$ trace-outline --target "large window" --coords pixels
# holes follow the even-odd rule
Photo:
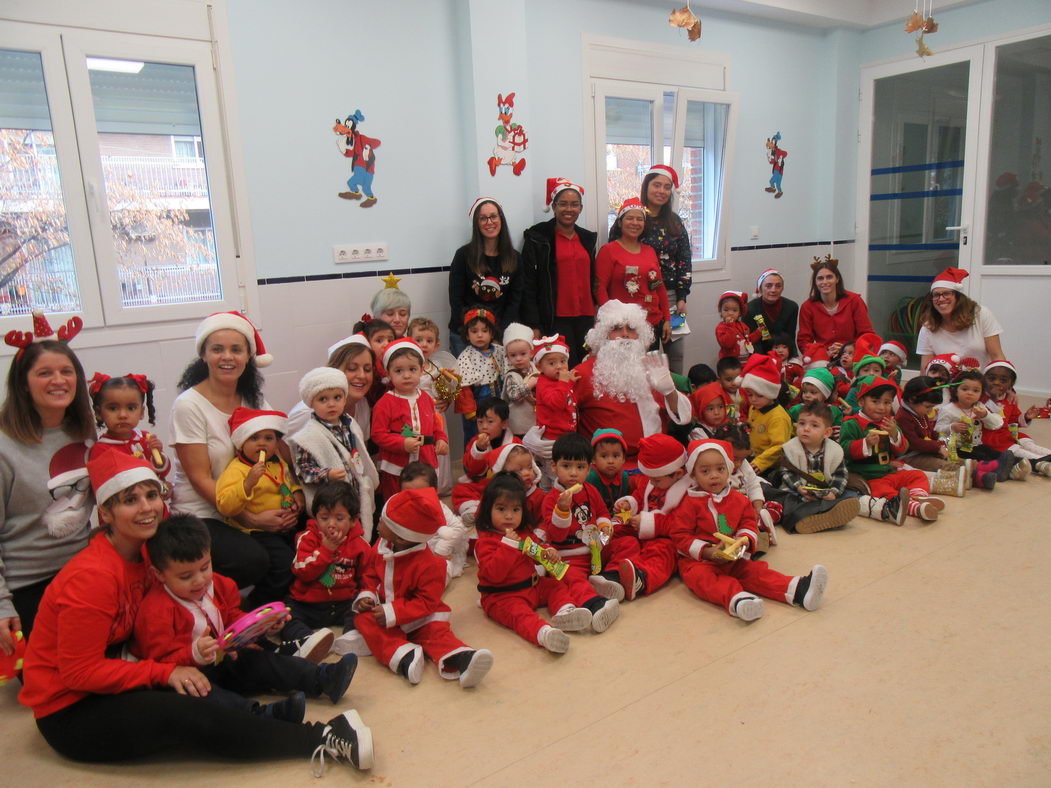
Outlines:
[[[90,325],[121,325],[194,318],[217,310],[239,308],[231,209],[219,119],[220,112],[210,43],[16,23],[7,23],[0,32],[0,322],[37,311],[83,314]]]

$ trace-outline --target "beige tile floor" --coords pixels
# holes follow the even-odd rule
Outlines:
[[[482,687],[468,691],[440,679],[432,666],[416,688],[366,657],[347,697],[375,732],[378,759],[371,775],[331,766],[326,780],[386,786],[671,785],[1051,785],[1051,619],[1047,597],[1051,543],[1051,479],[1033,478],[949,501],[941,520],[929,526],[911,520],[901,528],[860,519],[838,531],[806,536],[785,535],[768,559],[785,573],[805,572],[816,561],[829,567],[830,583],[824,608],[813,613],[770,602],[764,619],[747,625],[696,599],[677,579],[657,595],[626,605],[621,618],[607,634],[574,636],[570,653],[555,658],[484,618],[477,606],[472,568],[447,591],[454,628],[465,642],[494,651],[497,663]],[[153,783],[315,785],[305,760],[259,764],[153,761],[142,764],[87,767],[63,760],[48,749],[10,685],[0,688],[0,728],[6,784],[105,786]],[[329,703],[311,702],[307,716],[324,720],[334,712]],[[1051,425],[1043,421],[1032,433],[1051,445]]]

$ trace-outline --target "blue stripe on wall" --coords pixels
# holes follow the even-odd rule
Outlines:
[[[964,160],[952,160],[954,161],[934,162],[920,164],[871,169],[871,175],[875,176],[879,175],[909,172],[938,170],[947,169],[960,168],[964,166]]]
[[[940,189],[938,190],[918,191],[894,193],[890,193],[872,194],[870,198],[872,201],[887,200],[914,199],[917,198],[929,198],[945,196],[962,196],[962,189]]]

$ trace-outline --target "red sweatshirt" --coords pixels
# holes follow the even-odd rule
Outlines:
[[[704,547],[710,544],[722,544],[713,536],[718,527],[718,515],[725,515],[726,524],[733,530],[733,538],[747,537],[749,551],[755,551],[758,535],[757,522],[754,509],[746,496],[728,486],[720,493],[714,495],[695,489],[690,489],[681,503],[672,514],[669,526],[670,535],[680,555],[698,560]]]
[[[40,604],[24,662],[24,686],[19,695],[19,701],[32,709],[36,718],[44,717],[76,703],[91,694],[115,694],[131,690],[165,685],[175,665],[148,660],[133,662],[105,656],[109,647],[124,643],[132,633],[134,620],[147,589],[147,563],[127,561],[114,549],[105,534],[100,533],[78,554],[72,558],[48,587]]]
[[[740,320],[738,320],[731,324],[721,321],[716,325],[715,332],[716,339],[720,349],[719,354],[720,359],[730,357],[742,359],[751,354],[751,344],[760,339],[761,333],[758,329],[750,333],[747,324]]]
[[[242,616],[240,592],[232,579],[213,573],[213,586],[210,597],[198,603],[178,599],[163,585],[155,585],[147,594],[136,617],[132,653],[141,658],[187,666],[199,667],[209,663],[196,651],[196,641],[207,634],[217,638],[225,628]]]
[[[547,546],[527,532],[522,532],[513,539],[493,531],[480,531],[475,548],[475,555],[478,565],[478,585],[493,587],[511,586],[523,582],[528,581],[537,576],[538,564],[518,550],[517,541],[528,536],[532,537],[542,548]]]
[[[371,550],[370,545],[364,539],[360,521],[356,521],[349,531],[345,540],[334,550],[324,545],[316,520],[311,519],[297,538],[295,558],[292,565],[292,571],[295,577],[289,593],[293,598],[303,603],[325,603],[346,601],[354,598],[359,588],[362,568]]]
[[[570,556],[585,556],[590,554],[590,548],[581,542],[576,532],[588,524],[602,525],[610,523],[609,512],[598,490],[590,484],[584,482],[581,489],[572,496],[572,510],[567,516],[559,513],[556,509],[556,505],[565,488],[556,481],[546,496],[543,503],[542,518],[536,529],[540,538],[551,542],[563,558]]]
[[[934,455],[939,455],[939,450],[945,446],[938,438],[935,428],[935,421],[928,417],[919,415],[903,404],[895,415],[895,419],[908,443],[909,451]]]
[[[1002,409],[1003,423],[997,430],[991,430],[983,427],[981,443],[1001,452],[1006,451],[1019,441],[1011,430],[1012,425],[1017,430],[1020,426],[1024,426],[1025,419],[1018,405],[1005,399],[997,401],[991,398],[984,404],[992,412]],[[1023,437],[1028,437],[1023,433],[1017,433]]]
[[[503,434],[499,440],[491,439],[488,449],[478,451],[476,444],[478,436],[472,437],[463,456],[463,469],[465,474],[474,480],[484,478],[490,469],[487,460],[488,451],[495,448],[499,448],[510,443],[522,443],[513,434],[509,428],[505,428]]]
[[[545,428],[543,439],[556,439],[564,433],[576,431],[578,417],[577,403],[574,394],[574,383],[570,381],[554,380],[542,375],[538,377],[534,393],[536,404],[536,424]]]

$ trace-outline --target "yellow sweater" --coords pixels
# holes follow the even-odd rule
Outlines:
[[[748,421],[751,426],[751,446],[754,456],[752,461],[759,474],[779,464],[782,456],[782,445],[793,437],[792,419],[781,405],[775,405],[764,412],[754,407],[750,408]]]
[[[274,509],[281,509],[283,499],[279,484],[283,479],[291,494],[302,488],[295,482],[288,467],[282,459],[276,456],[268,460],[266,466],[266,473],[256,484],[249,495],[245,495],[244,482],[252,466],[243,461],[239,456],[235,456],[220,476],[216,483],[216,507],[227,518],[230,525],[243,531],[256,530],[246,528],[234,519],[238,515],[244,511],[259,513]]]

